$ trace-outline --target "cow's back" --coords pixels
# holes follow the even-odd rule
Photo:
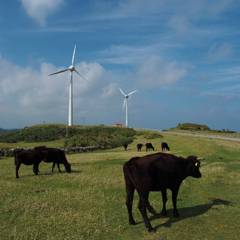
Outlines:
[[[15,153],[15,164],[18,160],[19,161],[24,164],[28,165],[32,165],[35,162],[39,162],[41,161],[41,157],[38,153],[37,151],[33,150],[22,150]]]
[[[160,190],[162,187],[166,187],[170,188],[177,181],[179,181],[179,171],[181,174],[182,165],[183,163],[180,158],[170,154],[161,153],[157,153],[142,157],[130,159],[125,165],[127,166],[133,180],[134,184],[137,189],[142,190],[148,189],[152,191],[156,190]]]
[[[51,162],[62,163],[66,162],[66,159],[64,151],[60,150],[62,149],[54,148],[46,148],[45,152],[45,156],[44,161],[47,162]]]

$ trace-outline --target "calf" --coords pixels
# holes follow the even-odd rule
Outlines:
[[[152,143],[147,143],[145,144],[146,148],[146,151],[150,151],[150,150],[154,151],[154,147],[153,147]]]
[[[61,173],[60,164],[63,164],[65,168],[66,172],[71,173],[71,166],[69,162],[67,160],[65,154],[63,150],[57,148],[39,147],[37,147],[42,149],[40,150],[44,156],[43,161],[47,163],[53,162],[51,163],[53,163],[52,167],[52,171],[53,173],[56,163],[59,171]]]
[[[161,214],[166,216],[167,189],[171,189],[172,193],[173,211],[175,217],[179,216],[177,208],[177,197],[180,186],[182,182],[186,177],[191,176],[195,178],[200,178],[201,174],[199,170],[200,163],[196,156],[190,156],[186,158],[178,157],[171,154],[159,153],[154,154],[141,157],[134,157],[124,164],[123,169],[126,187],[126,191],[127,195],[126,200],[126,204],[128,212],[129,223],[134,225],[135,221],[132,214],[132,209],[134,190],[136,189],[139,195],[139,202],[138,207],[143,218],[145,226],[149,232],[154,231],[147,215],[146,208],[151,214],[156,214],[156,212],[149,202],[148,197],[150,191],[161,191],[163,204]]]
[[[44,157],[42,153],[37,149],[31,149],[27,150],[21,149],[17,149],[15,150],[14,151],[14,157],[16,169],[16,178],[19,178],[19,174],[18,172],[21,165],[22,164],[29,165],[33,165],[33,171],[35,175],[38,175],[39,171],[39,165],[41,161],[42,161]]]
[[[170,151],[170,149],[167,143],[166,142],[162,142],[161,144],[162,152],[166,151]]]
[[[139,143],[138,145],[137,143],[137,151],[141,151],[143,144]]]

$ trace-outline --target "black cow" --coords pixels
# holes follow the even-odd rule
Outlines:
[[[154,148],[152,144],[153,143],[147,143],[145,144],[146,148],[146,152],[147,151],[153,150],[154,152]]]
[[[161,144],[162,152],[166,151],[170,151],[170,149],[167,143],[166,142],[162,142]]]
[[[40,150],[38,149],[31,149],[27,150],[21,149],[17,149],[15,150],[14,151],[14,157],[16,169],[16,178],[19,178],[19,176],[18,172],[21,165],[22,164],[29,165],[33,165],[33,171],[35,175],[38,175],[39,171],[39,165],[42,160],[43,160],[44,156]]]
[[[128,144],[123,144],[124,150],[127,151]]]
[[[43,161],[47,163],[53,162],[51,163],[53,163],[52,167],[52,171],[53,173],[56,163],[59,171],[61,173],[60,164],[63,164],[65,168],[66,172],[71,173],[71,165],[67,160],[65,154],[63,150],[57,148],[39,147],[36,149],[40,149],[40,150],[44,156]]]
[[[141,151],[143,144],[139,143],[138,145],[137,143],[137,151]]]
[[[161,214],[166,216],[167,189],[172,190],[173,213],[175,217],[179,216],[177,208],[177,197],[180,186],[182,182],[186,177],[191,176],[195,178],[200,178],[201,174],[199,170],[200,163],[196,156],[190,156],[186,158],[178,157],[171,154],[159,153],[154,154],[141,157],[134,157],[124,164],[123,169],[125,180],[127,197],[126,198],[126,204],[128,211],[129,223],[134,225],[135,221],[132,214],[132,207],[134,192],[135,188],[139,195],[139,202],[138,206],[144,221],[144,223],[149,232],[154,231],[148,218],[146,208],[151,214],[156,214],[156,212],[150,204],[148,198],[150,191],[161,191],[163,204]]]

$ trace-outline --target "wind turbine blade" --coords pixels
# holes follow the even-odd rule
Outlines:
[[[87,81],[87,79],[75,69],[74,68],[74,72],[75,72],[82,78]]]
[[[133,91],[127,94],[129,96],[135,93],[136,92],[138,91],[136,90]]]
[[[126,97],[126,95],[120,87],[119,89],[120,91],[123,96]]]
[[[48,75],[49,76],[57,74],[68,71],[70,69],[63,69],[65,70],[61,70]]]
[[[74,67],[75,63],[75,58],[76,48],[76,44],[75,44],[73,53],[72,58],[72,64]]]

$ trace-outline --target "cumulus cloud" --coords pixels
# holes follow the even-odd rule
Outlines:
[[[51,14],[58,10],[60,6],[64,3],[64,0],[20,0],[25,10],[30,17],[31,17],[42,26],[44,26],[46,22],[47,17]]]
[[[34,69],[29,67],[22,67],[8,61],[6,59],[0,58],[0,112],[1,118],[0,125],[9,124],[11,120],[16,123],[16,119],[19,119],[18,124],[40,122],[44,121],[51,122],[65,122],[67,118],[68,99],[69,73],[64,73],[52,76],[47,76],[51,73],[61,69],[49,63],[42,63],[38,69]],[[81,74],[85,76],[85,79],[81,78],[77,75],[74,75],[74,109],[79,118],[79,111],[80,107],[83,112],[93,103],[92,100],[94,95],[94,104],[99,103],[96,99],[101,98],[103,91],[98,91],[109,84],[106,78],[104,78],[104,70],[102,66],[97,63],[89,63],[83,62],[75,66]]]
[[[86,122],[94,124],[99,123],[108,123],[119,122],[120,115],[122,118],[122,97],[119,91],[119,86],[127,92],[137,89],[144,94],[143,88],[154,89],[160,86],[167,85],[171,85],[185,77],[188,73],[189,67],[179,62],[162,59],[160,57],[152,55],[152,48],[149,48],[146,52],[144,48],[140,48],[139,56],[137,55],[130,68],[119,70],[113,69],[109,70],[105,69],[102,65],[96,62],[82,62],[76,65],[77,70],[85,77],[83,79],[76,74],[74,76],[74,123],[79,123],[83,117],[87,119]],[[69,72],[48,76],[49,74],[65,68],[66,66],[58,67],[53,64],[45,62],[41,63],[38,69],[20,66],[0,57],[0,126],[17,126],[22,126],[42,122],[67,122],[68,104]],[[141,103],[135,102],[136,96],[130,104],[136,104],[134,109],[138,108],[137,104],[141,105]],[[127,48],[131,53],[139,50]]]
[[[174,83],[180,80],[185,76],[187,75],[188,71],[188,67],[175,61],[169,61],[171,62],[163,61],[161,58],[157,57],[151,57],[147,59],[142,63],[142,64],[138,66],[138,74],[137,72],[138,77],[141,82],[141,83],[150,88],[158,86],[169,85]]]

